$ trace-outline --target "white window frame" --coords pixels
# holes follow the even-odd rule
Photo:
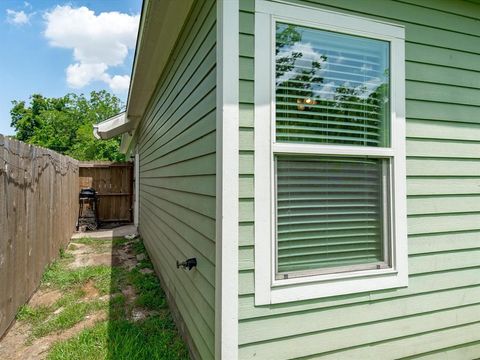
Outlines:
[[[255,97],[254,154],[255,238],[255,305],[264,305],[408,286],[408,262],[406,206],[405,115],[405,81],[404,28],[398,25],[325,10],[317,8],[262,0],[257,0],[255,19]],[[390,158],[390,214],[391,248],[389,254],[391,266],[386,269],[362,270],[349,272],[321,274],[277,280],[275,276],[276,240],[275,181],[274,154],[304,154],[360,156],[367,155]],[[388,41],[390,45],[390,148],[361,147],[352,146],[281,143],[275,142],[275,88],[274,83],[275,55],[275,25],[276,21]]]

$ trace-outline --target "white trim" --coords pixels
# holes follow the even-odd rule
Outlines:
[[[138,232],[139,220],[139,181],[140,183],[139,168],[140,164],[139,161],[139,157],[138,146],[135,147],[134,168],[134,187],[135,185],[134,192],[134,224]]]
[[[271,178],[265,178],[256,175],[262,173],[271,166],[270,161],[271,152],[270,147],[272,135],[270,125],[272,102],[271,96],[270,81],[254,81],[255,106],[254,113],[255,124],[254,135],[254,147],[255,151],[254,166],[254,177],[255,199],[254,204],[255,224],[254,228],[255,248],[255,274],[268,274],[273,266],[269,242],[272,237],[272,231],[270,217],[273,210],[270,205],[272,186],[270,186]],[[256,12],[255,17],[255,59],[269,59],[271,48],[264,45],[271,42],[270,15]],[[255,305],[266,304],[270,302],[270,279],[263,276],[255,276]],[[254,79],[271,78],[272,74],[268,61],[256,61],[254,68]]]
[[[216,179],[217,183],[216,196],[216,299],[215,314],[216,320],[215,343],[215,359],[236,360],[238,357],[238,258],[239,184],[239,4],[238,0],[222,0],[217,2],[217,147],[216,152],[217,156]]]
[[[408,261],[406,223],[405,121],[405,85],[404,30],[401,26],[315,8],[258,0],[256,4],[255,27],[255,129],[254,134],[255,156],[254,160],[255,214],[255,305],[263,305],[399,287],[408,285]],[[389,196],[392,208],[390,222],[392,246],[387,257],[391,262],[391,267],[372,270],[357,270],[349,272],[322,274],[277,280],[275,268],[275,185],[274,154],[324,154],[350,156],[370,156],[390,159],[390,188],[386,190]],[[284,143],[275,143],[274,111],[275,107],[274,98],[274,21],[285,21],[349,34],[365,36],[390,42],[391,80],[391,125],[391,146],[386,148]]]
[[[389,148],[362,147],[348,146],[306,144],[298,143],[272,143],[272,149],[274,153],[287,154],[303,154],[307,155],[312,154],[338,155],[349,156],[364,156],[387,157],[392,157],[395,155],[395,151]]]
[[[255,5],[255,9],[256,13],[275,14],[276,17],[280,17],[287,21],[290,19],[297,24],[304,25],[312,24],[315,27],[321,27],[322,29],[361,35],[378,39],[389,39],[396,38],[405,39],[404,27],[396,24],[349,14],[344,14],[330,10],[322,9],[306,5],[294,4],[289,3],[279,0],[272,1],[260,0],[256,0]]]
[[[143,116],[153,95],[158,83],[185,23],[195,0],[183,0],[167,1],[151,0],[144,2],[142,9],[141,21],[137,38],[134,60],[127,101],[126,112],[128,117],[132,119],[135,127],[138,126],[138,122]]]

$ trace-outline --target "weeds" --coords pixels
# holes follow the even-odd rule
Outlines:
[[[133,360],[152,359],[173,360],[188,359],[188,353],[184,344],[178,336],[175,326],[171,317],[158,315],[147,319],[143,322],[133,323],[126,320],[115,320],[98,324],[92,328],[85,330],[77,336],[62,343],[54,345],[49,354],[48,359],[53,360],[82,359],[88,360],[92,359],[126,359]]]
[[[163,309],[166,305],[165,295],[162,290],[158,279],[155,275],[151,274],[143,274],[137,269],[133,269],[128,275],[128,280],[132,283],[136,290],[139,295],[136,300],[135,304],[140,307],[144,307],[153,310],[159,310]]]
[[[72,303],[68,305],[56,316],[34,327],[32,331],[32,337],[42,337],[56,331],[59,331],[70,328],[84,319],[89,314],[99,310],[108,308],[108,304],[97,301],[91,302],[84,302]]]
[[[88,266],[76,269],[68,269],[63,262],[57,261],[49,266],[43,276],[42,281],[46,286],[58,288],[62,290],[70,289],[76,286],[81,285],[92,279],[105,293],[109,290],[108,289],[112,272],[111,267],[103,265],[93,266]]]
[[[23,305],[20,309],[16,316],[17,320],[27,322],[33,325],[40,323],[46,319],[50,315],[51,311],[48,307],[43,306],[39,307],[32,307],[27,305]]]
[[[154,273],[142,273],[141,269],[153,269],[141,240],[130,241],[122,238],[110,240],[98,240],[89,238],[77,239],[66,250],[60,252],[60,259],[49,266],[42,277],[42,288],[62,290],[63,296],[50,306],[31,307],[27,305],[21,308],[17,315],[17,319],[30,325],[30,333],[29,342],[56,332],[60,333],[86,319],[89,314],[104,311],[108,318],[97,323],[93,327],[83,330],[72,338],[55,343],[49,351],[48,359],[53,360],[79,359],[83,360],[110,359],[126,359],[130,360],[153,359],[175,360],[188,358],[187,348],[179,336],[167,306],[165,295]],[[75,256],[70,251],[81,249],[82,245],[87,246],[95,251],[108,251],[128,248],[136,254],[144,254],[144,256],[131,271],[121,267],[112,267],[101,265],[72,269],[67,266]],[[142,320],[133,321],[131,312],[133,308],[143,311],[147,316]],[[135,290],[135,294],[126,296],[121,290],[130,287]],[[90,286],[98,290],[92,299],[87,293]],[[109,295],[105,300],[98,299],[105,295]]]
[[[70,360],[74,359],[91,360],[106,359],[108,354],[108,322],[102,322],[89,329],[84,330],[78,335],[64,342],[58,343],[54,345],[48,355],[47,359],[52,360]]]
[[[97,239],[89,237],[84,237],[79,239],[75,239],[70,245],[70,250],[76,250],[80,248],[79,244],[88,246],[94,252],[103,252],[107,250],[112,247],[112,243],[113,244],[111,239]]]

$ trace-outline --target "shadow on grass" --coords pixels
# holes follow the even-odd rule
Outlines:
[[[79,359],[83,360],[110,359],[125,359],[132,360],[155,359],[189,359],[187,348],[178,333],[167,305],[166,299],[141,240],[128,241],[121,238],[113,239],[112,250],[112,264],[107,295],[109,299],[107,320],[96,323],[93,327],[84,330],[74,337],[62,342],[56,343],[49,352],[48,359],[54,360]],[[132,258],[136,261],[136,266],[124,266],[129,260],[132,265]]]

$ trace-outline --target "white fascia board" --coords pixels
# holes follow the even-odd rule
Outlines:
[[[193,4],[195,0],[144,0],[141,17],[128,96],[125,114],[130,124],[128,133],[123,135],[120,147],[120,152],[127,154],[136,143],[133,135],[149,104],[165,67]]]
[[[136,125],[142,117],[153,95],[159,80],[169,59],[172,52],[193,4],[195,0],[155,0],[153,1],[145,1],[142,11],[139,33],[136,46],[134,61],[128,96],[126,114],[132,121]]]

